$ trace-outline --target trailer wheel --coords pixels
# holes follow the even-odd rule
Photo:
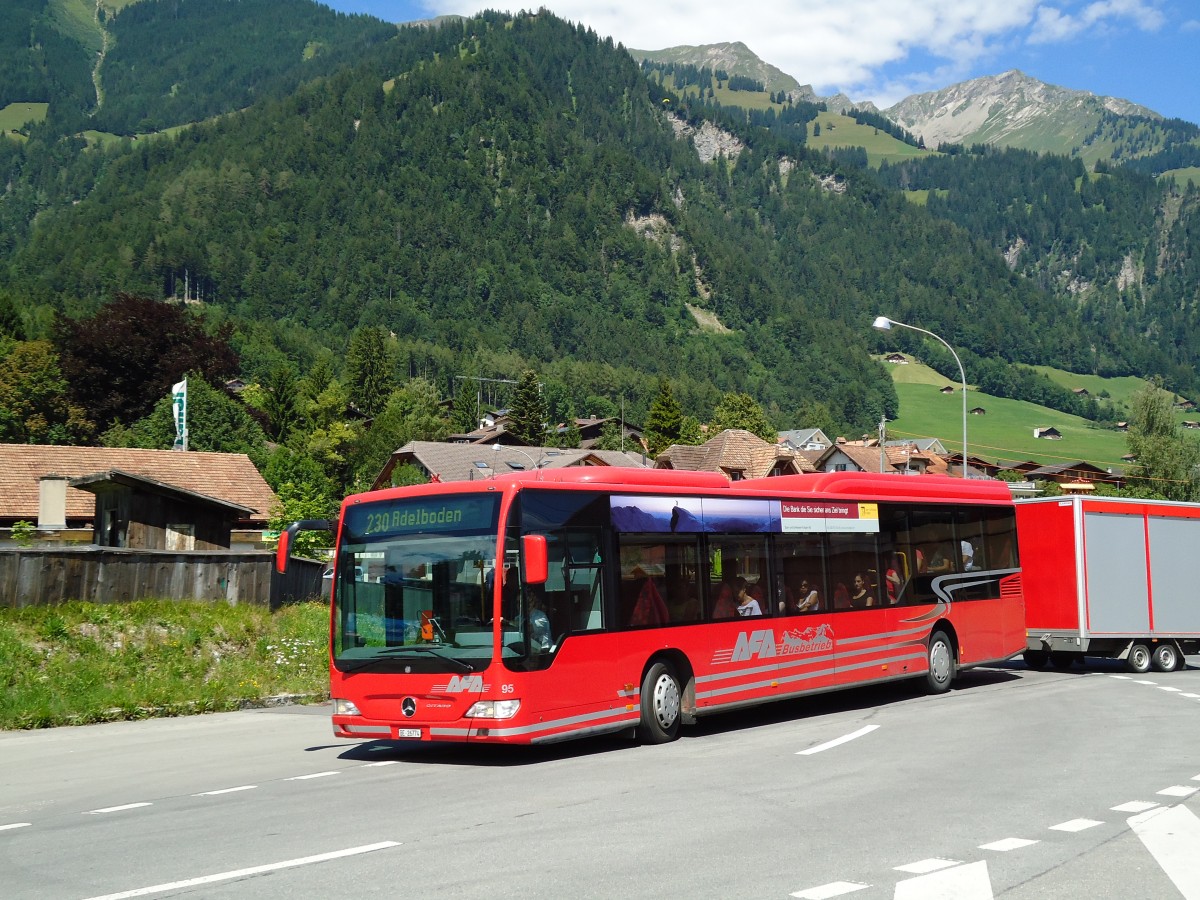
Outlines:
[[[1132,673],[1142,674],[1150,670],[1151,662],[1151,655],[1147,646],[1142,643],[1135,643],[1130,648],[1126,662],[1127,667]]]
[[[949,639],[943,631],[936,631],[932,634],[928,647],[928,670],[926,674],[926,682],[928,690],[935,694],[947,691],[950,687],[953,679],[955,666],[955,656],[953,647]]]
[[[678,737],[681,723],[681,699],[682,693],[678,676],[670,665],[661,661],[653,664],[648,670],[641,686],[641,722],[637,730],[638,738],[645,743],[658,744],[670,742]]]
[[[1055,651],[1050,654],[1050,662],[1055,668],[1062,669],[1068,669],[1072,667],[1076,660],[1076,654],[1066,651]]]
[[[1170,672],[1175,670],[1178,666],[1180,655],[1176,646],[1171,642],[1157,644],[1152,653],[1152,665],[1155,671],[1162,672]]]
[[[1048,652],[1041,650],[1036,650],[1026,649],[1023,654],[1023,659],[1027,666],[1034,669],[1042,669],[1047,665],[1049,658]]]

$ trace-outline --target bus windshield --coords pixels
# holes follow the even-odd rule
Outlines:
[[[491,620],[499,496],[466,494],[383,500],[352,505],[345,512],[337,553],[338,580],[333,595],[333,655],[340,670],[459,672],[479,671],[490,663],[493,648]]]

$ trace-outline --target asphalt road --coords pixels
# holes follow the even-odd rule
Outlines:
[[[653,747],[610,738],[541,748],[466,747],[344,742],[332,739],[326,707],[290,708],[0,735],[0,896],[8,898],[369,896],[463,898],[894,898],[898,900],[1200,897],[1200,670],[1132,677],[1114,665],[1085,672],[1031,671],[1017,664],[968,672],[949,695],[925,697],[916,684],[854,690],[705,719],[673,744]]]

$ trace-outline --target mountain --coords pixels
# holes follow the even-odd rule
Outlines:
[[[679,46],[653,51],[629,49],[629,53],[638,61],[644,60],[663,65],[675,64],[726,72],[730,75],[740,75],[761,83],[768,92],[797,91],[801,88],[796,79],[774,66],[763,61],[741,41],[697,46]]]
[[[1105,125],[1115,118],[1160,123],[1163,117],[1148,108],[1127,101],[1049,85],[1013,69],[1000,75],[981,77],[936,91],[911,96],[884,110],[884,114],[915,134],[922,136],[930,148],[943,143],[1000,145],[1065,155],[1077,155],[1089,160],[1112,156],[1121,144],[1106,137]]]
[[[751,111],[666,92],[611,40],[547,14],[513,16],[491,13],[438,27],[392,29],[353,61],[328,53],[329,73],[266,91],[246,107],[152,140],[122,141],[88,150],[73,133],[39,129],[26,142],[0,141],[0,300],[20,310],[21,337],[46,337],[56,314],[86,314],[118,291],[188,300],[209,322],[233,327],[247,380],[263,379],[284,360],[307,372],[324,359],[341,366],[353,333],[371,327],[393,334],[399,374],[445,385],[464,374],[513,379],[535,368],[560,413],[627,401],[631,421],[644,416],[662,378],[669,378],[685,413],[706,420],[724,391],[749,393],[778,423],[863,432],[896,412],[895,388],[871,352],[918,348],[930,363],[954,368],[951,357],[899,331],[880,338],[868,326],[880,313],[936,330],[960,351],[974,384],[985,376],[994,393],[1043,390],[1026,378],[1022,363],[1112,374],[1161,373],[1181,385],[1195,384],[1200,348],[1181,338],[1197,314],[1190,306],[1200,275],[1174,263],[1200,257],[1183,244],[1196,230],[1196,204],[1137,172],[1079,183],[1083,164],[1071,159],[1042,182],[1029,178],[1030,161],[963,153],[936,157],[943,169],[891,168],[885,174],[806,146],[807,112],[787,103]],[[1158,291],[1152,309],[1118,292],[1098,306],[1052,282],[1049,262],[1106,275],[1124,256]],[[258,5],[257,19],[213,18],[207,47],[268,26],[274,13]],[[967,174],[995,182],[989,208],[938,206],[942,190],[956,202]],[[1001,252],[1019,234],[1042,255],[1034,268],[1013,268]],[[997,173],[996,159],[1035,192],[1036,219]],[[153,95],[162,73],[151,64],[144,91]],[[1069,405],[1070,391],[1045,389],[1048,400]],[[1070,214],[1052,217],[1046,194]],[[211,75],[191,56],[198,83]],[[143,89],[133,66],[129,91]]]

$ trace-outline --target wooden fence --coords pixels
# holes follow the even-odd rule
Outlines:
[[[312,560],[292,559],[286,576],[275,573],[273,553],[261,551],[180,552],[124,549],[92,546],[61,548],[0,549],[0,606],[15,607],[56,604],[69,601],[107,603],[151,599],[187,600],[276,606],[321,597],[323,564]]]

